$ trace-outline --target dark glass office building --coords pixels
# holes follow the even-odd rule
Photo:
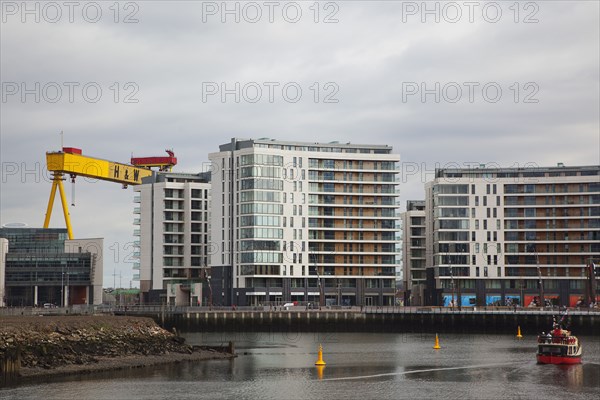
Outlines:
[[[2,252],[3,267],[4,279],[2,302],[4,306],[42,306],[46,304],[61,306],[98,303],[102,299],[94,299],[97,285],[101,290],[102,274],[101,262],[102,246],[102,239],[67,240],[67,229],[15,228],[0,228],[0,238],[4,238]]]

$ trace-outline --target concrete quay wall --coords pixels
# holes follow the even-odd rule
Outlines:
[[[186,332],[255,331],[273,331],[290,332],[294,331],[319,332],[416,332],[487,333],[516,333],[518,325],[527,334],[535,334],[552,329],[553,314],[549,312],[427,312],[370,312],[334,311],[241,311],[204,311],[170,312],[166,311],[144,314],[155,319],[160,325],[169,330],[174,327],[179,331]],[[569,327],[575,335],[593,334],[600,332],[600,313],[569,315],[570,323]]]

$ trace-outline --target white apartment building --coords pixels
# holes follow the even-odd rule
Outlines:
[[[135,259],[134,270],[139,270],[139,274],[134,275],[134,279],[139,279],[143,303],[165,303],[175,305],[193,305],[206,304],[208,294],[202,292],[202,283],[205,269],[208,264],[210,221],[210,190],[209,175],[166,172],[158,172],[152,177],[146,179],[143,184],[134,187],[135,196],[134,200],[135,250],[133,254]]]
[[[336,143],[314,143],[292,142],[263,138],[259,139],[233,139],[208,156],[213,165],[211,235],[214,244],[220,250],[212,253],[210,261],[215,304],[240,305],[277,304],[293,301],[325,305],[394,305],[396,269],[400,264],[399,256],[400,232],[397,219],[397,196],[396,168],[399,158],[388,145],[359,145]]]
[[[425,220],[427,280],[426,303],[436,305],[460,304],[464,306],[520,304],[525,306],[542,302],[541,296],[557,305],[574,305],[585,294],[594,278],[589,276],[587,265],[600,259],[600,166],[560,166],[547,168],[485,168],[443,169],[437,170],[435,180],[426,184]]]

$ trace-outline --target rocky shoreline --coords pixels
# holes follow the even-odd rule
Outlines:
[[[184,339],[159,327],[152,319],[139,317],[99,316],[48,316],[43,317],[0,317],[0,361],[12,354],[16,361],[12,370],[18,381],[47,376],[82,374],[128,368],[135,368],[168,363],[234,357],[233,354],[212,349],[193,347],[184,343]],[[10,379],[5,378],[6,383],[10,383]]]

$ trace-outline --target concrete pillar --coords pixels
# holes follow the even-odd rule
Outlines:
[[[34,286],[34,297],[33,302],[34,306],[38,305],[38,285]]]

